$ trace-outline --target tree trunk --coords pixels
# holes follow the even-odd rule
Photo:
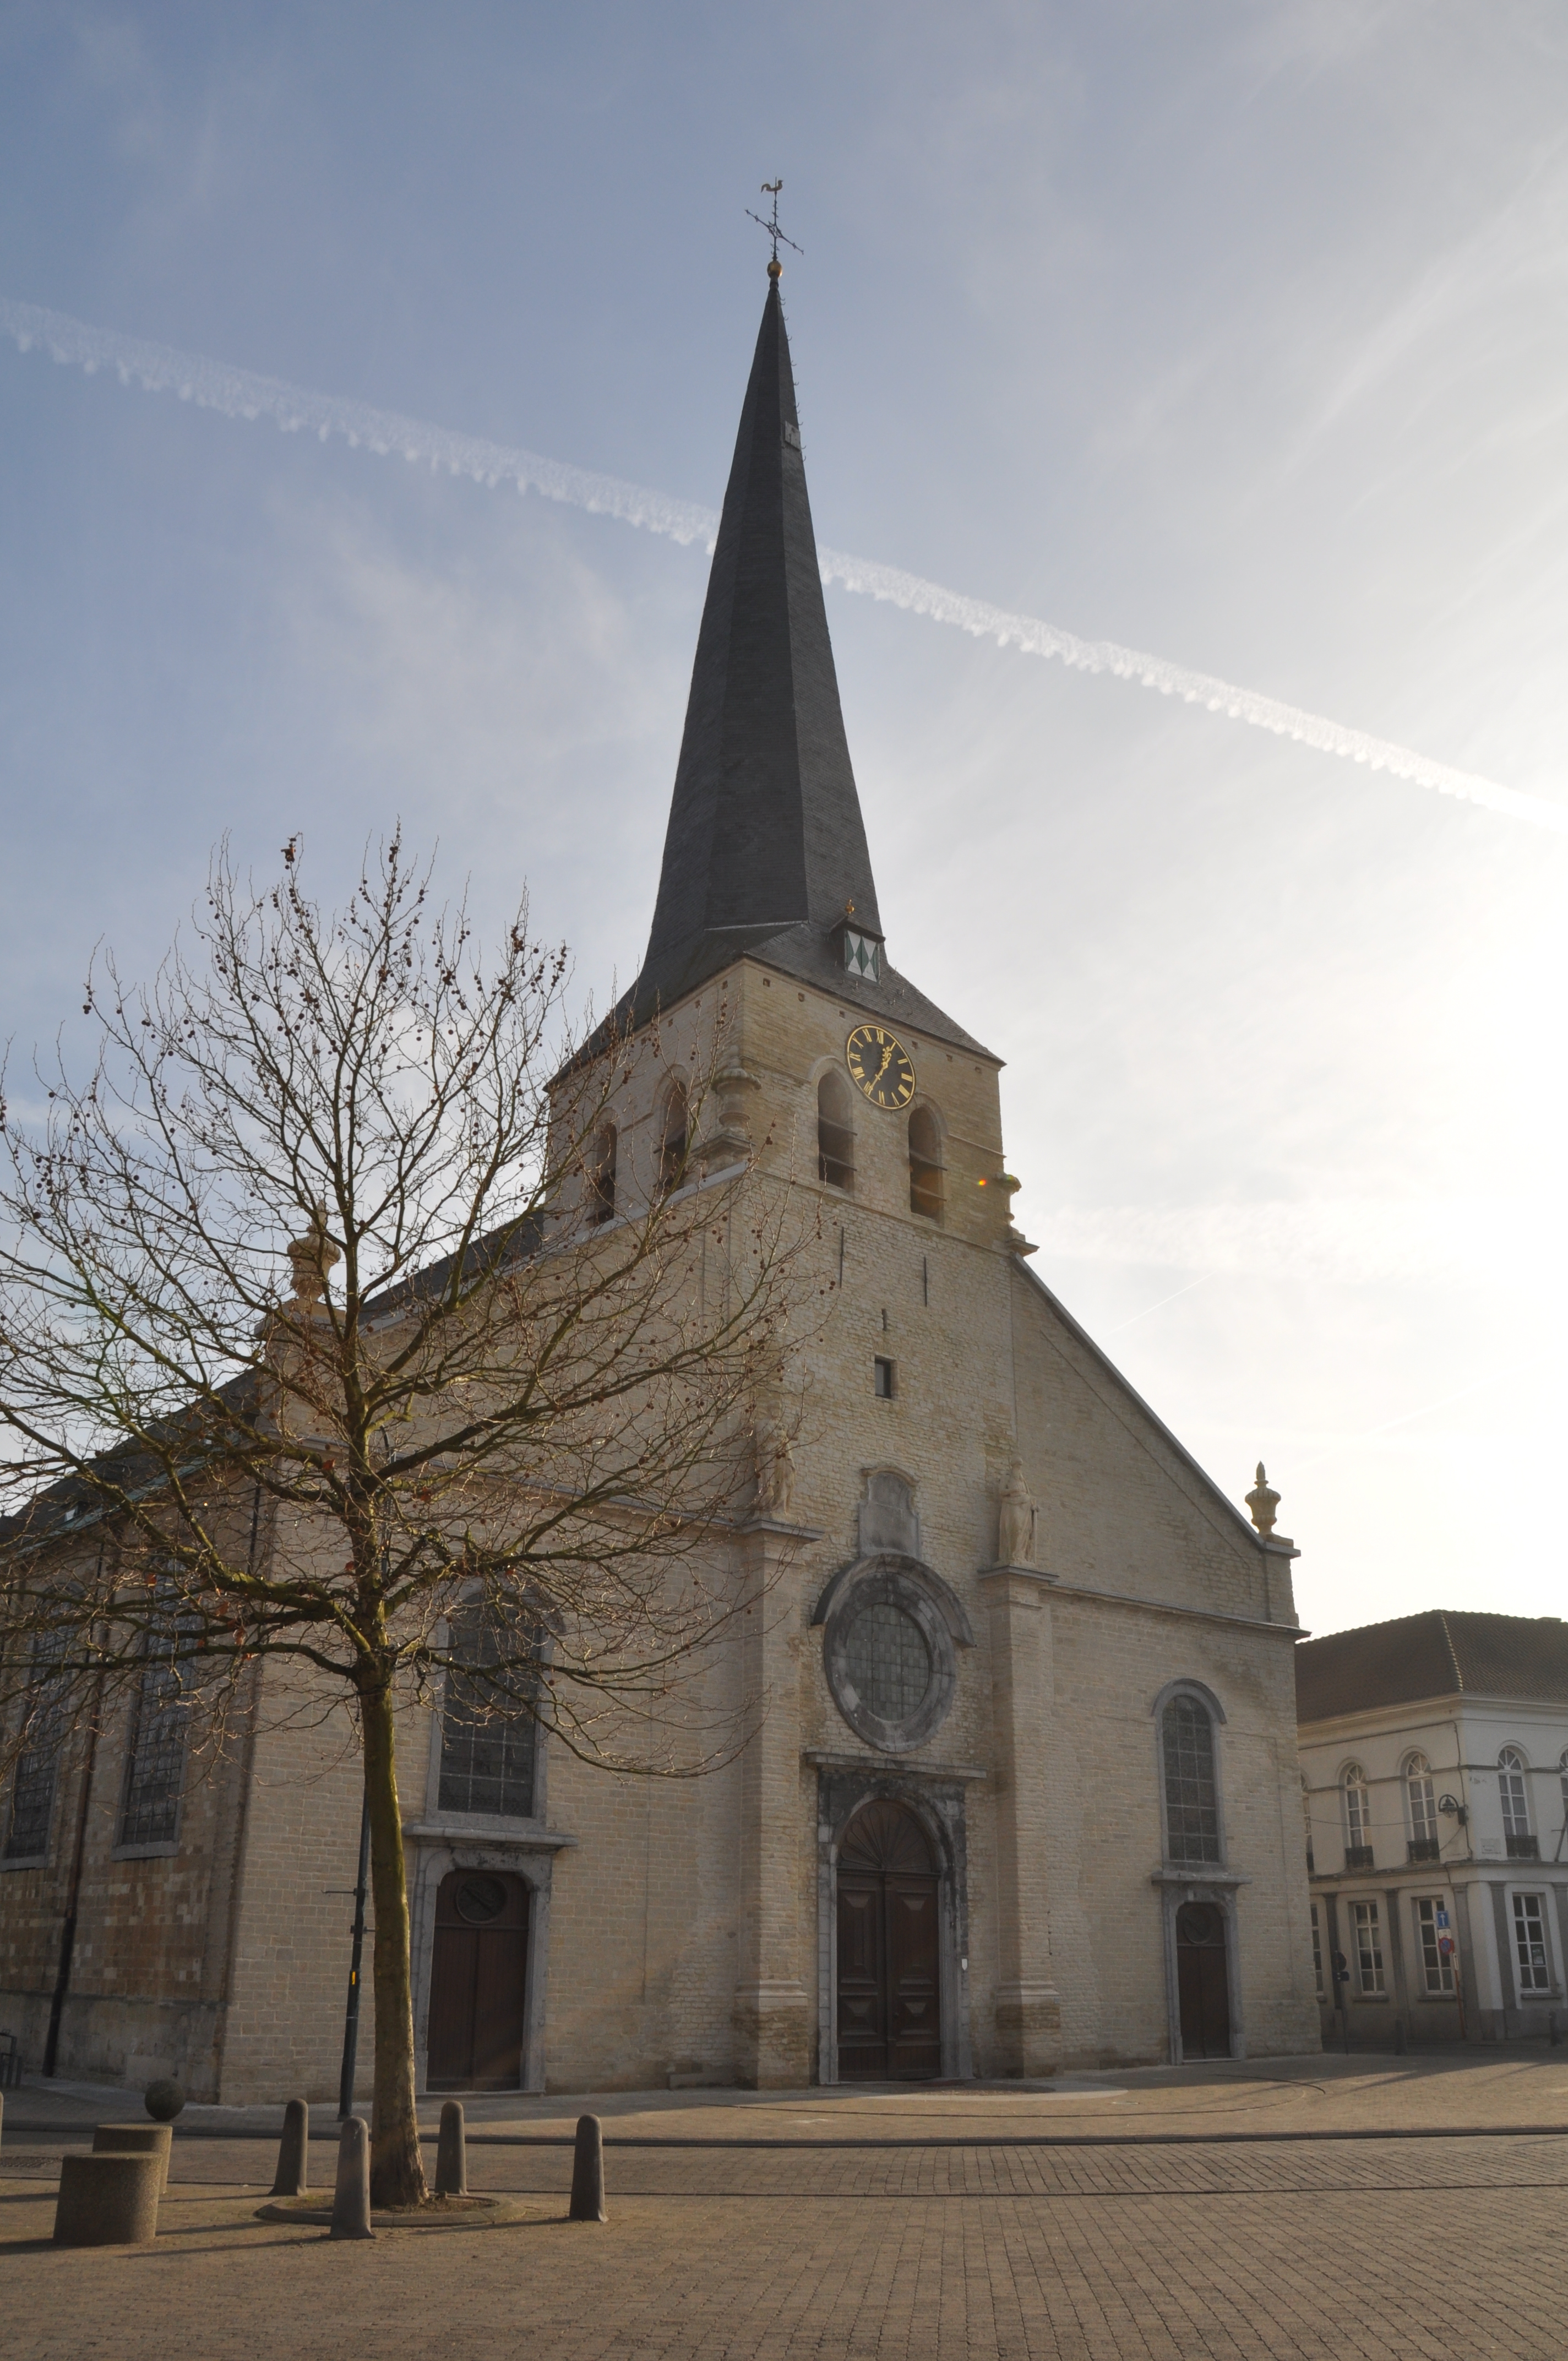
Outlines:
[[[371,2200],[375,2206],[407,2207],[427,2202],[428,2193],[420,2151],[415,2090],[409,1916],[404,1852],[395,1766],[392,1701],[389,1686],[377,1685],[361,1692],[365,1784],[369,1813],[372,1886],[375,1917],[373,1960],[374,2032],[374,2098],[371,2150]]]

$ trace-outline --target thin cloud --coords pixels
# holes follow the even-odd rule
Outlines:
[[[60,363],[115,370],[123,384],[168,392],[239,421],[270,417],[284,431],[343,436],[351,445],[495,487],[505,483],[685,543],[712,543],[719,520],[713,510],[611,477],[283,381],[112,331],[48,310],[0,298],[0,327],[25,352],[38,346]],[[858,593],[1026,653],[1058,659],[1076,669],[1111,674],[1331,754],[1557,832],[1568,834],[1568,807],[1441,763],[1408,748],[1162,658],[1104,640],[1088,641],[1037,618],[1009,611],[898,569],[825,547],[818,552],[824,577]]]

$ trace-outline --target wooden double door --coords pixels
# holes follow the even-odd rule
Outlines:
[[[838,2069],[840,2079],[935,2079],[941,2071],[938,1875],[929,1842],[916,1817],[890,1799],[877,1799],[864,1806],[850,1824],[840,1845],[838,1877],[837,1973]]]
[[[521,2083],[529,1924],[529,1889],[521,1876],[475,1870],[455,1870],[443,1878],[437,1895],[427,2035],[427,2087],[433,2091],[513,2090]]]
[[[1214,1904],[1192,1901],[1181,1905],[1176,1913],[1176,1950],[1181,2047],[1184,2060],[1231,2057],[1232,2051],[1226,1934],[1223,1912]]]

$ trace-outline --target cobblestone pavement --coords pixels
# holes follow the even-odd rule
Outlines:
[[[1527,2127],[1568,2124],[1568,2059],[1521,2049],[1456,2061],[1321,2060],[1086,2079],[1058,2090],[630,2094],[596,2100],[609,2142],[608,2225],[571,2225],[561,2219],[570,2158],[562,2146],[582,2101],[493,2099],[470,2103],[470,2186],[531,2196],[535,2217],[481,2235],[382,2235],[371,2248],[256,2220],[272,2158],[278,2112],[187,2111],[155,2247],[66,2253],[49,2244],[58,2155],[98,2121],[131,2114],[125,2096],[9,2092],[0,2177],[0,2293],[7,2361],[302,2356],[524,2356],[530,2361],[701,2356],[705,2361],[939,2361],[973,2355],[1176,2361],[1331,2355],[1356,2361],[1562,2361],[1568,2353],[1568,2132]],[[329,2178],[333,2125],[322,2107],[313,2155]]]

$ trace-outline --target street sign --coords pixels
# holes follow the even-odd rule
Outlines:
[[[1436,1927],[1440,1930],[1448,1928],[1450,1922],[1448,1911],[1443,1906],[1438,1906],[1434,1912],[1434,1921]]]

